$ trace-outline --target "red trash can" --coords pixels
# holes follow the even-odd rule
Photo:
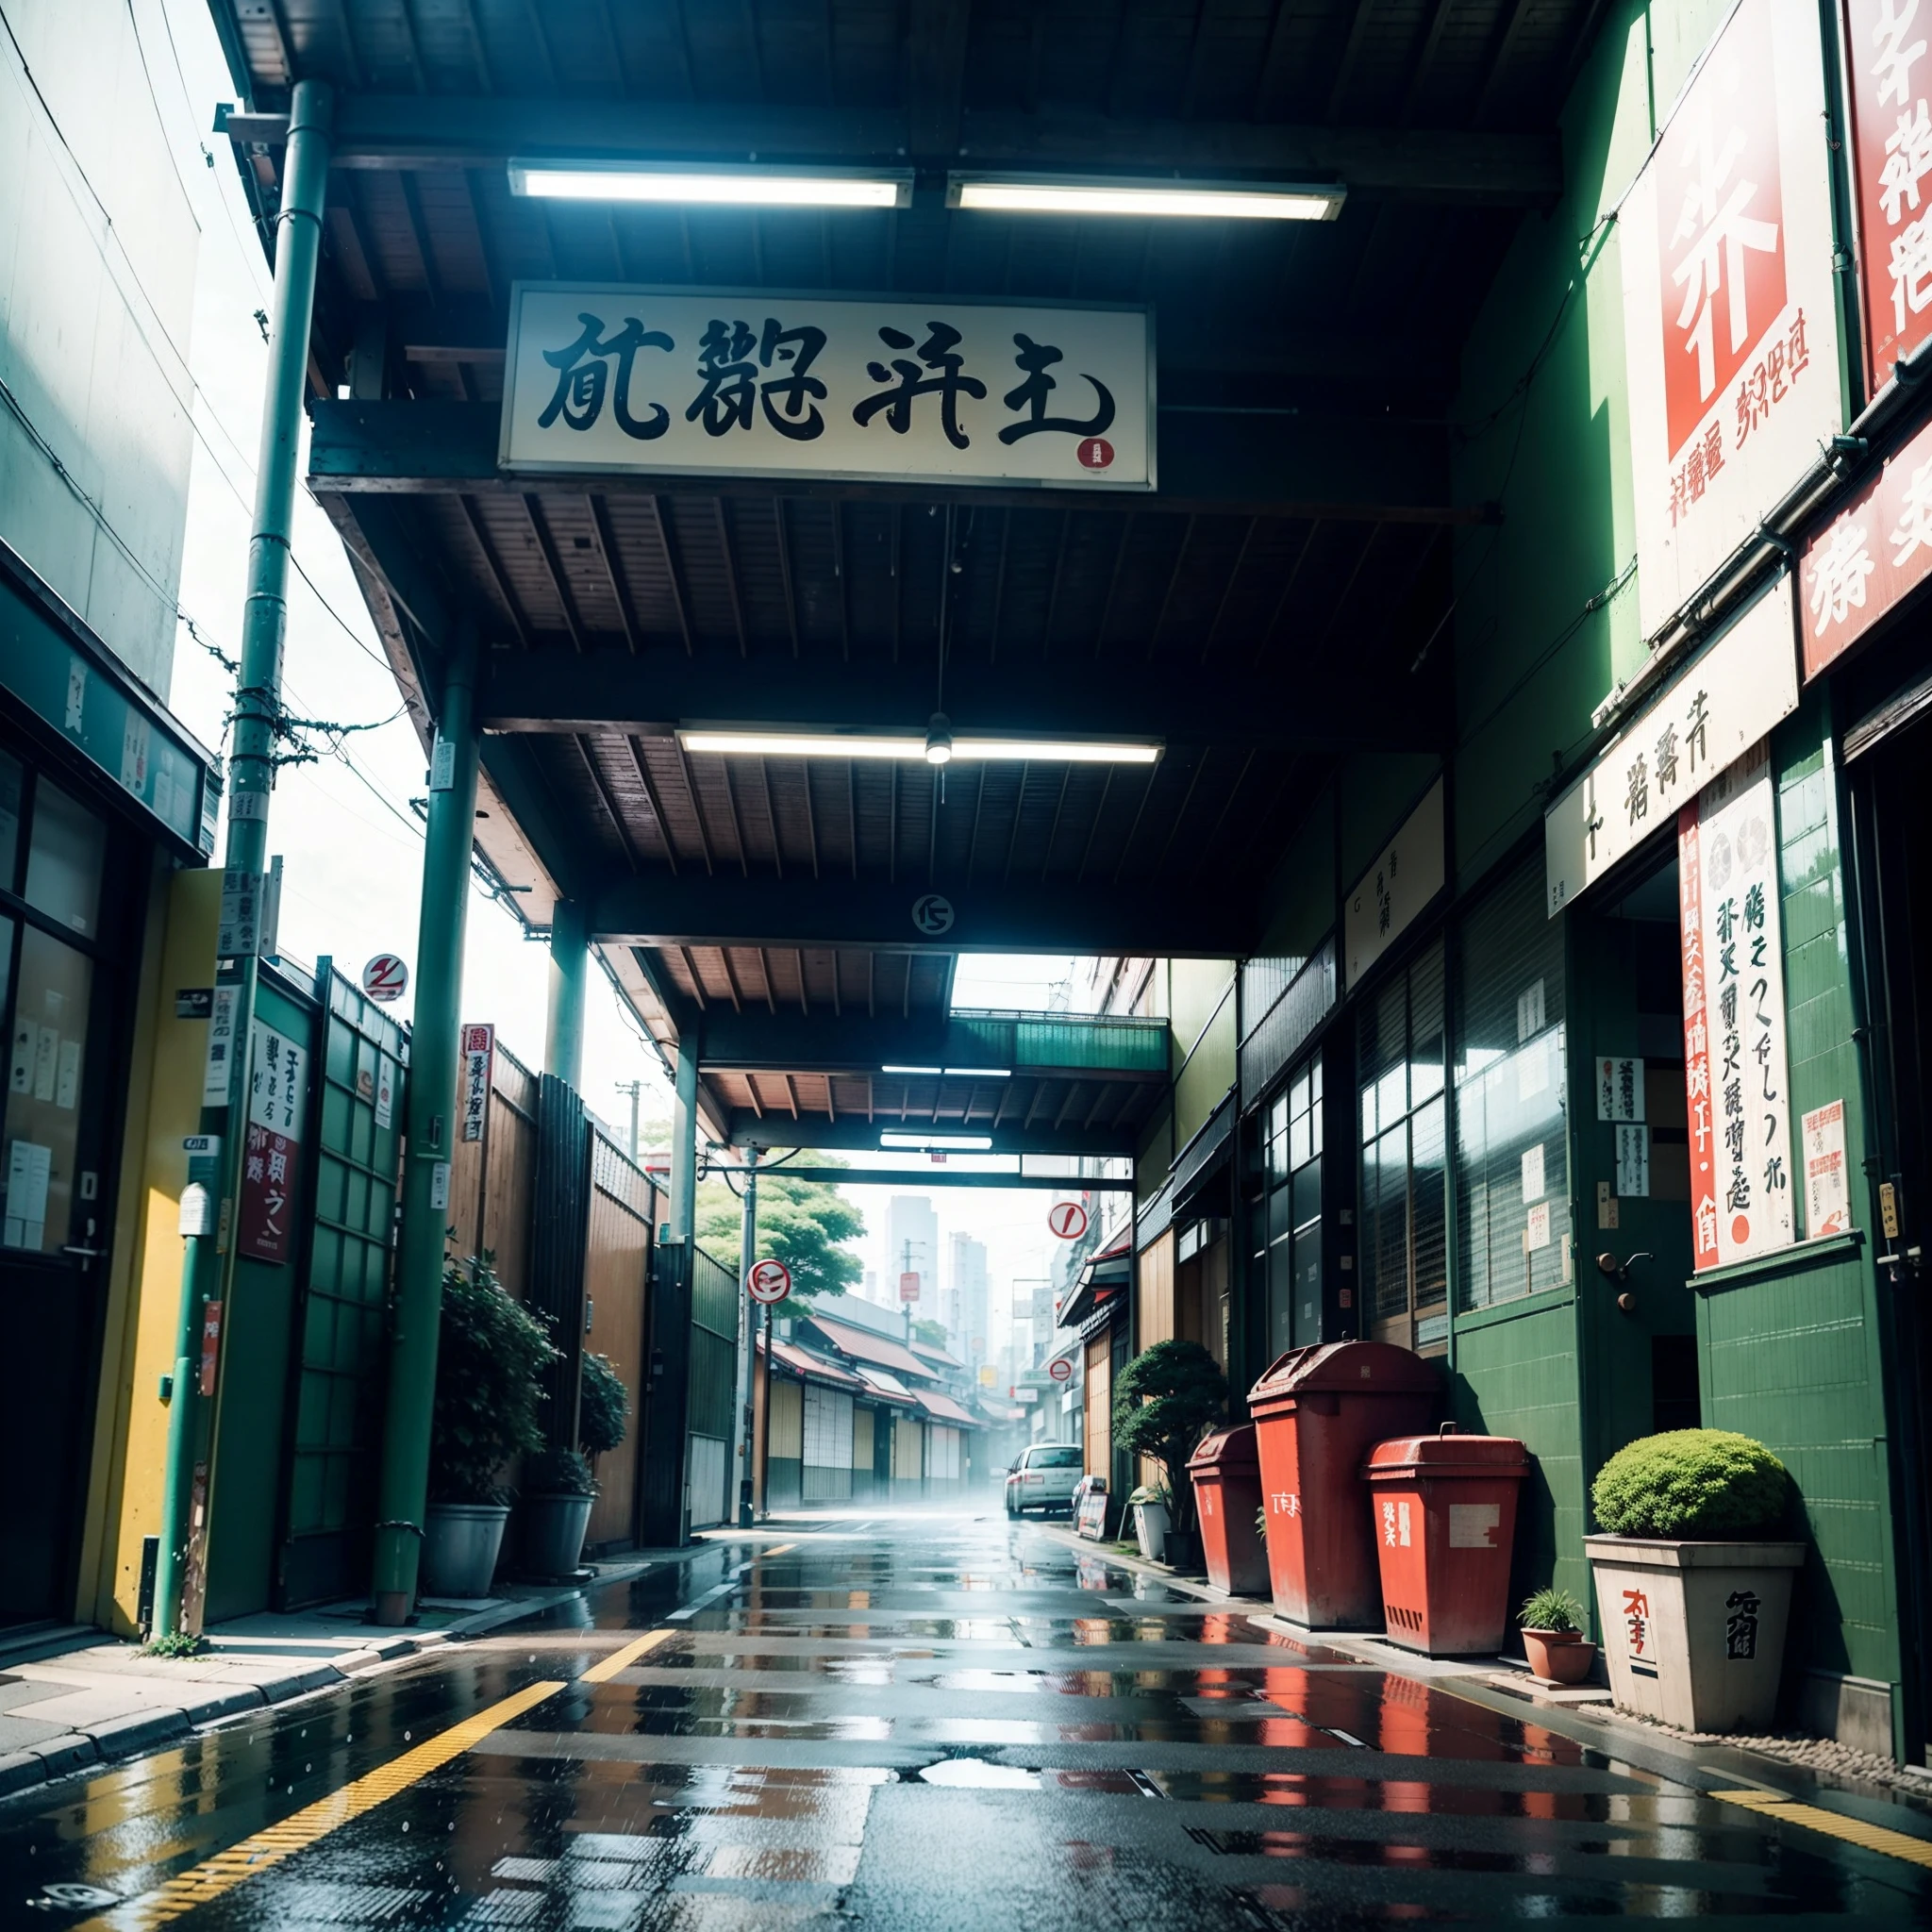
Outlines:
[[[1499,1653],[1507,1633],[1511,1557],[1519,1489],[1529,1468],[1524,1443],[1514,1439],[1460,1434],[1445,1424],[1438,1434],[1385,1441],[1374,1448],[1364,1472],[1370,1487],[1389,1641],[1434,1657]]]
[[[1431,1427],[1442,1394],[1437,1365],[1391,1343],[1346,1341],[1293,1349],[1280,1357],[1250,1391],[1267,1527],[1267,1550],[1274,1607],[1287,1619],[1317,1628],[1380,1628],[1379,1580],[1361,1468],[1371,1445],[1390,1436]]]
[[[1208,1581],[1234,1595],[1259,1596],[1270,1584],[1266,1550],[1257,1521],[1262,1491],[1253,1424],[1245,1424],[1210,1432],[1198,1445],[1188,1466],[1194,1492]]]

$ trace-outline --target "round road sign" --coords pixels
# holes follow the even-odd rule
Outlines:
[[[1079,1239],[1087,1232],[1089,1225],[1089,1213],[1079,1202],[1058,1202],[1050,1208],[1048,1220],[1051,1232],[1058,1238],[1071,1241]]]
[[[927,893],[914,903],[911,914],[912,922],[921,932],[928,936],[941,935],[950,929],[955,922],[955,910],[950,901],[939,893]]]
[[[1048,1373],[1056,1382],[1065,1382],[1071,1379],[1073,1373],[1073,1366],[1070,1360],[1063,1357],[1056,1359],[1049,1364]]]
[[[748,1274],[748,1291],[753,1300],[763,1305],[776,1304],[789,1296],[791,1289],[791,1278],[789,1269],[779,1260],[768,1258],[755,1263]]]
[[[408,971],[402,958],[391,954],[382,953],[372,958],[361,970],[361,987],[366,995],[376,1002],[387,1004],[399,999],[408,985]]]

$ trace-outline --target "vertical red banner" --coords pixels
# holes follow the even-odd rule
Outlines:
[[[1687,1119],[1693,1222],[1693,1268],[1700,1271],[1718,1264],[1718,1243],[1714,1134],[1707,1017],[1707,968],[1704,949],[1699,805],[1695,798],[1680,808],[1678,828],[1681,949],[1685,1038]]]

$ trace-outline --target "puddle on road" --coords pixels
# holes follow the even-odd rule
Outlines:
[[[964,1757],[945,1759],[923,1769],[914,1774],[919,1781],[941,1787],[1016,1790],[1040,1790],[1041,1774],[1024,1769],[997,1764],[981,1759]]]

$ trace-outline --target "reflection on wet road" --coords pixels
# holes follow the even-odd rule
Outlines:
[[[1775,1824],[1537,1725],[1174,1595],[1041,1533],[985,1517],[901,1514],[801,1524],[780,1547],[745,1539],[323,1702],[237,1722],[175,1749],[0,1808],[0,1925],[220,1928],[536,1927],[541,1932],[703,1932],[839,1923],[905,1932],[978,1927],[1339,1927],[1404,1919],[1557,1922],[1592,1917],[1923,1921],[1932,1914],[1932,1874]]]

